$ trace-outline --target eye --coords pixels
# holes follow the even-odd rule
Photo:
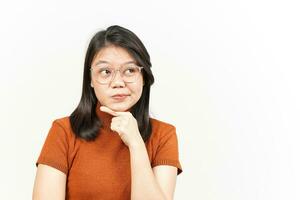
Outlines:
[[[125,68],[124,74],[127,75],[131,75],[136,73],[137,71],[138,70],[136,66],[129,66]]]
[[[109,76],[112,72],[112,70],[106,67],[105,68],[101,68],[99,69],[99,73],[100,75],[106,77],[104,76]]]

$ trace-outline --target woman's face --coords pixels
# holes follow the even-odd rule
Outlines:
[[[108,107],[115,111],[128,111],[131,107],[137,103],[141,96],[143,88],[143,77],[141,72],[135,82],[129,83],[124,82],[119,71],[117,71],[110,83],[106,84],[101,84],[95,80],[95,75],[96,74],[92,73],[91,82],[91,87],[93,87],[97,98],[100,104]],[[127,50],[121,47],[111,45],[103,48],[96,54],[92,62],[92,69],[98,63],[103,63],[100,65],[105,65],[113,68],[114,69],[120,69],[120,67],[129,62],[136,63],[134,58],[127,52]],[[112,97],[118,94],[126,95],[124,97]]]

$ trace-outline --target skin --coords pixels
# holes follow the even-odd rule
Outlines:
[[[92,76],[91,86],[94,88],[95,94],[99,102],[103,105],[115,111],[128,111],[138,101],[141,96],[143,88],[143,77],[141,73],[135,83],[125,83],[122,78],[118,71],[115,76],[111,83],[106,85],[100,84],[95,81],[95,77]],[[123,64],[130,62],[135,62],[131,55],[123,48],[115,46],[109,46],[100,50],[96,55],[92,62],[92,66],[93,68],[97,62],[104,61],[110,66],[112,66],[116,69],[119,69]],[[130,95],[123,101],[113,100],[112,96],[120,93]]]
[[[139,132],[136,120],[129,111],[132,106],[138,101],[141,96],[143,87],[143,79],[142,74],[135,83],[125,83],[118,72],[109,85],[101,85],[92,78],[91,85],[94,89],[97,98],[103,106],[99,108],[104,112],[107,112],[113,116],[111,125],[111,129],[118,133],[123,142],[128,146],[130,153],[130,160],[132,176],[131,195],[131,200],[136,200],[141,199],[145,200],[149,199],[162,200],[172,200],[175,189],[177,174],[177,168],[172,166],[165,165],[161,165],[151,168],[146,148]],[[34,186],[32,199],[43,199],[41,200],[51,199],[64,200],[65,196],[67,176],[60,171],[50,166],[39,164],[37,170]],[[97,62],[101,60],[107,62],[116,68],[125,63],[125,62],[134,61],[127,51],[121,47],[109,46],[101,50],[95,57],[92,63],[92,67]],[[124,93],[129,95],[122,101],[113,99],[112,96],[118,93]]]

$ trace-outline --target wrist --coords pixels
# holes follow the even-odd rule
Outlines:
[[[139,139],[133,142],[129,145],[129,149],[132,150],[138,149],[144,146],[145,146],[144,142],[142,138]]]

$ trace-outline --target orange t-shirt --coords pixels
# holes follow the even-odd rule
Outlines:
[[[119,200],[130,199],[131,185],[130,153],[128,147],[124,144],[119,135],[110,129],[111,120],[113,116],[101,111],[99,101],[96,108],[97,117],[101,118],[103,125],[97,138],[93,141],[86,141],[75,136],[70,126],[69,117],[54,120],[48,134],[36,164],[44,164],[55,168],[61,171],[67,175],[66,198],[71,200],[80,199],[110,199]],[[179,159],[178,144],[176,130],[173,125],[151,118],[150,119],[152,126],[152,133],[148,141],[145,143],[149,158],[150,163],[152,167],[159,165],[170,165],[178,168],[177,176],[183,171]]]

